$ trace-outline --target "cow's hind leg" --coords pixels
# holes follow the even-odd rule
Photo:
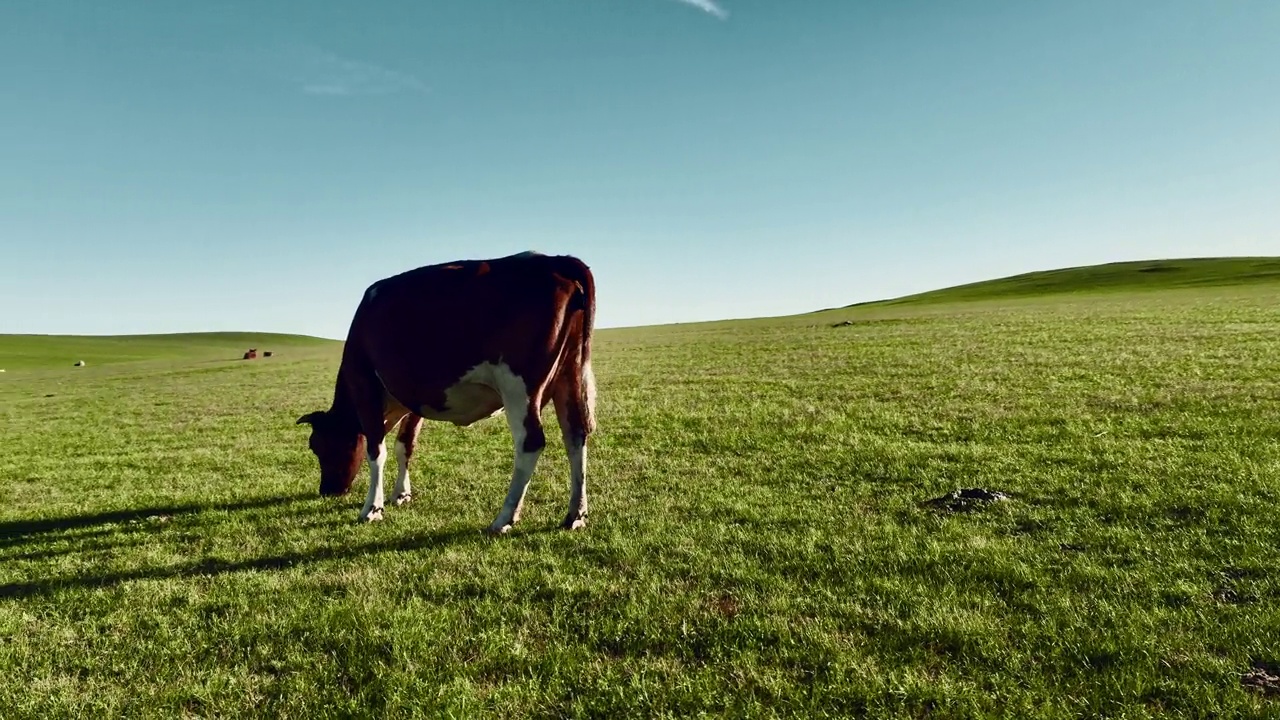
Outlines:
[[[419,415],[410,413],[402,421],[398,432],[395,448],[398,466],[398,473],[394,491],[394,502],[398,507],[411,501],[412,495],[408,466],[414,452],[417,439],[423,420]]]
[[[561,381],[557,386],[553,398],[570,466],[569,495],[569,510],[560,527],[569,530],[579,529],[585,526],[588,507],[586,484],[587,439],[592,429],[590,398],[583,383],[592,380],[575,376]]]
[[[508,493],[500,511],[486,531],[490,534],[497,535],[506,533],[519,520],[527,487],[535,469],[537,461],[545,445],[545,437],[539,415],[540,403],[521,392],[518,398],[507,396],[515,393],[503,393],[506,413],[514,444],[514,466]]]

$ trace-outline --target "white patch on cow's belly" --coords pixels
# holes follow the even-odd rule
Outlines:
[[[513,373],[505,363],[492,364],[487,362],[476,365],[445,391],[445,409],[441,411],[428,406],[421,406],[419,413],[424,419],[450,422],[460,426],[465,426],[495,415],[503,410],[503,395],[515,391],[522,396],[525,391],[523,381]]]

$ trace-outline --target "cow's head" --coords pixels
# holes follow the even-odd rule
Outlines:
[[[364,439],[363,435],[341,422],[331,413],[324,411],[316,411],[300,417],[296,424],[311,424],[309,447],[318,459],[321,472],[319,491],[323,496],[336,496],[346,494],[350,489],[359,470]]]

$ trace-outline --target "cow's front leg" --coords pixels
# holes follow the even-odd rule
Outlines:
[[[538,412],[538,404],[522,398],[522,405],[507,405],[507,416],[514,442],[514,457],[512,477],[504,503],[496,518],[485,531],[492,535],[506,534],[520,518],[525,494],[540,454],[545,445],[545,438]]]
[[[412,501],[412,494],[409,475],[409,463],[413,455],[419,430],[423,421],[421,417],[415,414],[411,414],[402,421],[395,445],[395,449],[398,467],[398,473],[394,493],[394,502],[398,507]]]
[[[384,498],[383,479],[386,456],[385,439],[378,439],[376,446],[371,439],[367,444],[367,462],[370,474],[369,487],[365,503],[359,517],[361,521],[371,522],[381,520],[383,514]]]

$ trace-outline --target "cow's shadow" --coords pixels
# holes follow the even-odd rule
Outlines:
[[[325,561],[347,559],[387,552],[424,550],[466,541],[483,542],[488,540],[479,527],[469,525],[429,533],[360,542],[360,526],[350,518],[351,508],[344,504],[329,504],[318,507],[321,513],[341,514],[351,526],[353,542],[235,561],[207,558],[165,567],[142,567],[108,572],[36,577],[0,584],[0,599],[32,597],[51,594],[63,589],[89,589],[110,587],[134,580],[209,577],[241,572],[278,570]],[[26,543],[69,544],[71,547],[37,547],[25,552],[0,555],[0,561],[36,561],[56,556],[80,553],[86,554],[144,544],[147,539],[128,532],[121,538],[120,523],[135,523],[140,532],[148,532],[155,527],[146,521],[158,517],[173,518],[180,515],[214,511],[239,512],[316,500],[314,493],[271,497],[217,504],[175,504],[54,518],[14,521],[0,524],[0,551]]]
[[[281,506],[316,499],[316,494],[299,494],[263,497],[220,503],[178,503],[107,511],[91,514],[9,521],[0,523],[0,548],[37,541],[47,534],[59,533],[119,524],[143,521],[153,517],[172,517],[181,515],[214,511],[235,512]],[[76,533],[76,539],[107,533],[110,529]]]

